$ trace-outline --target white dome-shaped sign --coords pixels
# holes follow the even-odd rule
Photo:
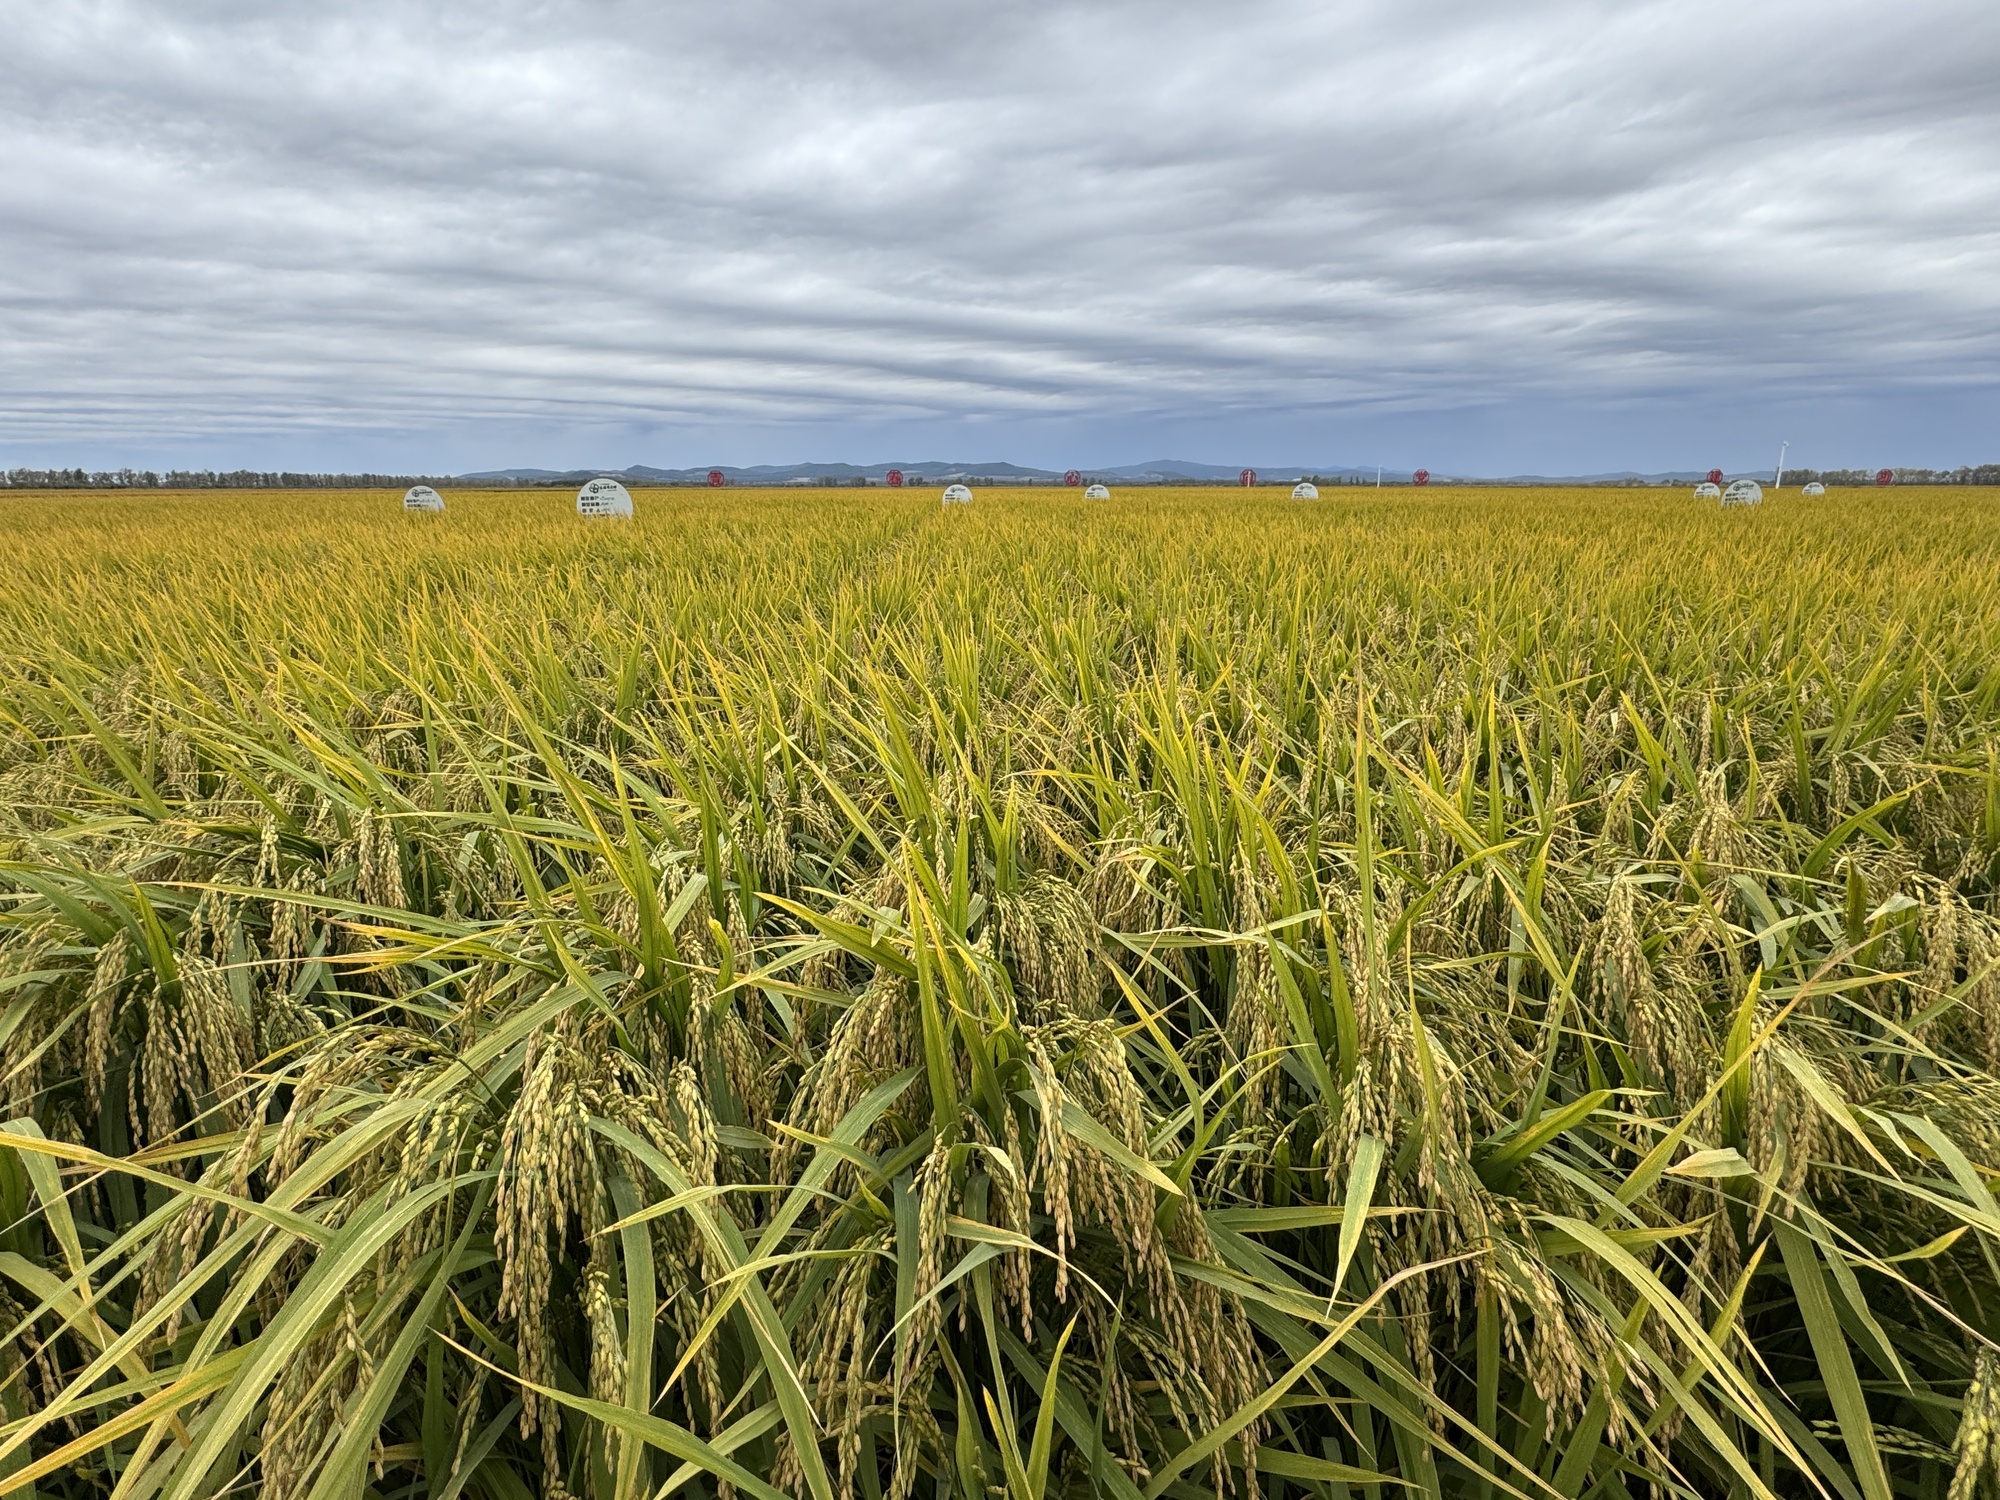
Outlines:
[[[1726,506],[1743,506],[1760,504],[1763,498],[1763,489],[1757,481],[1746,479],[1739,479],[1729,485],[1722,495],[1722,504]]]
[[[418,485],[408,489],[403,498],[403,509],[412,512],[443,512],[446,505],[441,495],[431,486]]]
[[[1111,498],[1111,493],[1105,485],[1100,483],[1091,485],[1084,491],[1084,498],[1090,500],[1107,500]]]
[[[1312,482],[1302,481],[1295,486],[1292,492],[1292,498],[1315,500],[1319,498],[1319,493],[1316,486]]]
[[[579,490],[576,505],[578,515],[588,517],[631,517],[634,513],[633,500],[628,490],[615,479],[599,478],[588,482]]]
[[[1824,484],[1816,481],[1805,485],[1802,490],[1802,494],[1810,496],[1823,496],[1826,492]]]
[[[947,487],[942,493],[942,503],[947,505],[956,504],[970,504],[973,499],[972,491],[964,484],[954,484]]]
[[[1695,499],[1719,499],[1722,493],[1720,486],[1712,482],[1703,482],[1696,485],[1693,492]]]

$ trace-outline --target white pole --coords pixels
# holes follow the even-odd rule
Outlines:
[[[1773,486],[1774,491],[1781,488],[1785,457],[1789,446],[1788,440],[1781,444],[1781,451]]]
[[[1381,486],[1382,474],[1382,466],[1378,464],[1378,480],[1377,485],[1378,491]]]

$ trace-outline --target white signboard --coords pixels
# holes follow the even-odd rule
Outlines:
[[[952,484],[944,490],[942,496],[942,503],[946,505],[959,504],[970,504],[973,499],[972,491],[964,484]]]
[[[586,483],[578,492],[576,506],[578,515],[589,517],[631,517],[634,513],[633,499],[626,488],[615,479],[599,478]]]
[[[1111,498],[1111,493],[1107,487],[1101,483],[1091,485],[1084,491],[1084,498],[1090,500],[1107,500]]]
[[[1302,481],[1295,486],[1292,492],[1292,498],[1297,499],[1315,500],[1319,498],[1319,493],[1315,485],[1310,482]]]
[[[1694,498],[1699,499],[1719,499],[1721,495],[1721,489],[1717,484],[1710,482],[1703,482],[1696,485],[1693,492]]]
[[[1729,485],[1722,495],[1721,503],[1725,506],[1743,506],[1760,504],[1763,498],[1763,490],[1758,482],[1747,479],[1739,479]]]
[[[403,507],[406,511],[435,513],[444,511],[445,503],[441,495],[434,489],[428,486],[416,485],[407,490],[403,498]]]

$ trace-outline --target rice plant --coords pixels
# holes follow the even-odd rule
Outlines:
[[[1121,490],[1111,502],[1000,492],[943,513],[929,494],[642,493],[634,525],[579,523],[563,495],[452,493],[447,514],[405,517],[390,494],[8,498],[0,532],[0,1494],[152,1500],[214,1495],[1090,1500],[1719,1497],[1962,1500],[1994,1492],[2000,1344],[2000,536],[1994,492],[1850,497],[1729,512],[1659,492],[1250,493]]]

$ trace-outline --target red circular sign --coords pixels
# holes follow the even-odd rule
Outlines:
[[[1063,479],[1064,485],[1073,487],[1081,484],[1083,478],[1079,470],[1071,469],[1065,472]]]
[[[904,473],[899,469],[889,469],[885,475],[886,483],[891,487],[901,487],[904,482]]]
[[[1430,477],[1429,470],[1420,468],[1413,473],[1412,478],[1414,484],[1421,487],[1427,485]]]
[[[1246,487],[1254,485],[1256,481],[1256,470],[1247,468],[1240,472],[1239,479],[1240,485]]]
[[[1718,468],[1712,468],[1708,473],[1707,478],[1707,482],[1714,484],[1719,484],[1723,481],[1724,474],[1722,470]]]
[[[1876,481],[1879,486],[1888,486],[1893,482],[1894,474],[1891,469],[1885,468],[1877,472]]]
[[[706,476],[708,485],[712,487],[719,487],[724,485],[726,477],[721,469],[711,469]]]

